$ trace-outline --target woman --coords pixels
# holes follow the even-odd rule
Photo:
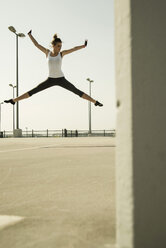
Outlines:
[[[68,50],[64,50],[61,52],[62,43],[61,39],[57,37],[57,34],[54,35],[53,40],[51,43],[52,45],[52,51],[49,50],[42,46],[36,41],[32,35],[32,30],[30,30],[28,34],[30,38],[36,47],[40,49],[41,51],[45,53],[48,61],[49,73],[49,75],[47,79],[36,87],[20,96],[16,98],[3,101],[6,103],[10,103],[14,105],[17,102],[24,99],[29,97],[47,88],[57,85],[67,89],[68,90],[78,95],[84,99],[89,100],[89,101],[94,103],[95,106],[102,106],[104,105],[95,100],[88,95],[78,89],[72,84],[68,81],[66,79],[61,69],[62,59],[65,55],[86,47],[87,45],[87,40],[86,40],[84,45],[80,46],[77,46],[73,48]]]

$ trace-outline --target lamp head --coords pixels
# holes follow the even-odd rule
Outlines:
[[[11,88],[16,88],[17,86],[16,85],[14,86],[13,84],[9,84],[9,86],[13,87]]]
[[[88,81],[91,83],[95,81],[89,79],[88,77],[87,80]]]
[[[9,26],[8,28],[11,32],[16,33],[16,29],[12,26]]]
[[[26,36],[22,33],[18,33],[18,36],[20,37],[24,37]]]

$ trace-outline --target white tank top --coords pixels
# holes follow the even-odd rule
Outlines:
[[[59,55],[52,57],[54,56],[50,56],[50,52],[51,54],[50,50],[47,57],[48,61],[49,75],[49,77],[54,78],[64,77],[64,75],[61,69],[62,62],[62,58],[60,53],[57,54]]]

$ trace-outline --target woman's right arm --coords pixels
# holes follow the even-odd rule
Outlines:
[[[28,35],[32,41],[35,46],[39,49],[46,54],[47,57],[49,50],[39,44],[32,35],[31,33],[32,31],[31,29],[28,34]]]

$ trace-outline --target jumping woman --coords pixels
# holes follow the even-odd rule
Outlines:
[[[66,79],[61,69],[62,59],[65,55],[86,47],[87,45],[87,40],[86,40],[84,45],[80,46],[77,46],[71,49],[61,51],[62,43],[61,39],[57,37],[57,34],[54,35],[51,43],[52,45],[52,51],[49,51],[51,50],[45,48],[38,43],[32,35],[32,30],[30,30],[28,34],[30,38],[36,47],[40,49],[43,53],[44,52],[48,61],[49,75],[47,79],[36,87],[20,96],[16,98],[3,101],[6,103],[10,103],[14,105],[17,102],[26,98],[28,98],[34,94],[35,94],[47,88],[57,85],[62,87],[70,91],[71,91],[84,99],[94,103],[95,106],[102,106],[104,105],[95,100],[88,95],[78,89],[72,84],[68,81]]]

